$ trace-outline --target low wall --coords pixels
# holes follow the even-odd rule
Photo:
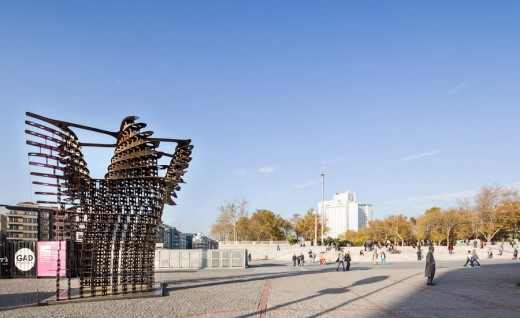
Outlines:
[[[205,250],[201,249],[183,250],[169,250],[164,249],[155,251],[155,269],[169,269],[190,268],[197,269],[209,267],[212,268],[243,268],[247,266],[247,249]]]

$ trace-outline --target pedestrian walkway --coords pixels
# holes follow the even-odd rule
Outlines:
[[[353,264],[351,271],[335,271],[335,264],[325,266],[309,263],[302,267],[292,267],[292,261],[269,261],[253,262],[251,268],[239,269],[226,269],[178,270],[156,273],[156,280],[167,283],[165,297],[71,304],[41,307],[35,305],[36,301],[52,294],[56,281],[52,279],[16,279],[0,280],[0,317],[52,317],[56,316],[85,317],[332,317],[354,316],[359,317],[514,317],[520,312],[519,261],[508,260],[489,263],[482,263],[482,267],[470,269],[462,267],[462,262],[437,262],[437,271],[434,281],[437,286],[426,286],[423,262],[402,262],[379,266],[368,264]]]

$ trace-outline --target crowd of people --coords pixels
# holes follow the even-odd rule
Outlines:
[[[364,257],[367,252],[372,252],[372,263],[375,265],[386,265],[387,253],[394,254],[399,252],[396,245],[388,241],[384,244],[378,243],[365,243],[359,252],[359,257]],[[434,253],[435,249],[432,242],[428,241],[418,241],[413,247],[417,249],[417,260],[422,262],[423,256],[423,249],[427,249],[425,264],[425,277],[427,277],[427,285],[431,286],[434,285],[433,280],[435,273],[435,262]],[[342,247],[337,244],[332,244],[327,247],[326,252],[333,249],[338,252],[336,262],[336,270],[348,271],[351,269],[352,259],[350,250],[345,251]],[[473,240],[473,249],[467,250],[464,267],[481,267],[479,256],[477,252],[478,247],[484,249],[487,244],[482,241],[478,242]],[[487,253],[487,259],[493,258],[493,250],[496,250],[498,256],[504,255],[504,242],[502,242],[495,248],[489,247]],[[305,261],[305,257],[302,252],[298,256],[295,252],[292,258],[293,262],[293,266],[304,266]],[[511,241],[510,243],[513,248],[512,259],[518,259],[518,246],[516,242]],[[308,253],[308,257],[312,262],[316,262],[316,255],[311,249]],[[454,254],[454,245],[448,244],[447,248],[450,255]],[[470,246],[471,242],[468,240],[458,244],[464,246]]]

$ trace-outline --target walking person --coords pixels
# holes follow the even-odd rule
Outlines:
[[[453,254],[453,245],[450,243],[448,247],[449,253],[450,255]]]
[[[513,258],[511,259],[517,259],[518,255],[518,250],[516,246],[515,247],[513,253]]]
[[[351,263],[351,258],[350,251],[347,251],[346,256],[345,254],[346,270],[348,271],[350,269]]]
[[[469,249],[466,257],[466,263],[462,266],[467,267],[468,263],[469,263],[471,267],[474,267],[473,258],[472,254],[470,250]]]
[[[373,263],[374,265],[378,265],[378,256],[377,249],[374,250],[373,259]]]
[[[422,260],[422,252],[420,244],[418,247],[417,254],[417,260],[420,261]]]
[[[475,248],[472,253],[473,262],[477,264],[478,268],[479,267],[481,266],[478,260],[479,258],[477,254]]]
[[[300,256],[301,261],[300,266],[304,266],[304,256],[302,252]]]
[[[429,246],[429,251],[427,254],[426,258],[425,273],[425,277],[427,277],[427,285],[431,286],[436,284],[432,282],[435,274],[435,269],[436,269],[435,265],[435,261],[433,253],[434,253],[434,248],[433,246]]]
[[[297,257],[295,253],[294,253],[292,257],[293,262],[293,266],[296,266]]]
[[[380,255],[381,263],[381,265],[385,265],[385,263],[386,255],[384,251],[382,251]]]
[[[342,270],[345,271],[345,267],[344,260],[345,255],[343,251],[340,251],[339,255],[338,253],[337,266],[336,271],[339,271],[340,263],[342,266]]]

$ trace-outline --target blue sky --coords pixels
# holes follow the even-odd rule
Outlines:
[[[417,216],[433,205],[448,207],[482,187],[497,182],[503,185],[520,185],[520,124],[520,2],[516,1],[59,1],[1,1],[0,6],[0,104],[2,116],[2,142],[0,203],[9,204],[36,199],[30,183],[24,120],[25,111],[114,131],[126,115],[138,115],[158,137],[192,138],[194,146],[193,159],[175,207],[166,206],[162,220],[186,232],[208,232],[221,204],[227,200],[246,199],[251,213],[256,209],[269,209],[285,217],[316,207],[321,197],[320,170],[326,166],[325,197],[348,190],[356,192],[360,202],[373,204],[375,218],[397,213]],[[92,177],[103,177],[112,153],[85,150]],[[78,133],[84,141],[106,140],[102,136]]]

